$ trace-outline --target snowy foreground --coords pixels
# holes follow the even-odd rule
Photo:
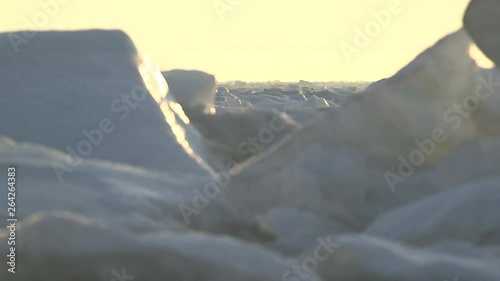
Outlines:
[[[174,70],[160,73],[147,58],[140,57],[130,39],[123,32],[94,30],[77,32],[38,32],[15,53],[10,46],[11,34],[0,34],[0,85],[0,170],[15,164],[17,171],[17,209],[15,274],[9,272],[9,228],[0,228],[0,280],[103,281],[142,280],[266,281],[281,280],[368,281],[500,281],[500,71],[478,68],[469,55],[470,38],[461,31],[451,34],[432,46],[394,76],[369,85],[361,83],[277,83],[258,84],[235,82],[218,85],[214,76],[202,72]],[[0,200],[0,218],[3,224],[8,219],[6,199]],[[1,174],[1,199],[7,192],[5,176]]]

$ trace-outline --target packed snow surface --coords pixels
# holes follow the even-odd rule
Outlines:
[[[13,164],[17,171],[16,274],[11,273],[7,262],[0,263],[0,280],[102,281],[119,280],[247,281],[298,280],[351,281],[500,280],[500,70],[478,68],[469,55],[470,38],[463,30],[450,34],[422,53],[392,77],[373,83],[355,82],[280,82],[254,83],[238,81],[218,83],[215,76],[198,71],[174,70],[160,72],[149,58],[138,54],[132,41],[121,31],[90,30],[74,32],[38,32],[15,52],[10,43],[15,33],[0,34],[0,120],[0,165],[2,172]],[[12,232],[3,226],[0,230],[0,252],[5,256],[11,250],[7,242]],[[7,222],[7,200],[0,200],[0,220]]]

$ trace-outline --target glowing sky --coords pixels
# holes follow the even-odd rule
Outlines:
[[[33,22],[33,29],[46,30],[51,29],[66,30],[96,28],[108,29],[115,28],[122,29],[130,35],[142,52],[147,53],[162,70],[176,68],[199,69],[215,74],[219,81],[234,80],[261,81],[271,80],[294,81],[301,79],[315,81],[358,80],[375,80],[389,76],[406,64],[424,49],[448,33],[460,28],[462,16],[469,0],[269,0],[145,0],[138,1],[99,0],[32,0],[14,1],[0,0],[1,18],[0,32],[26,29],[26,21]],[[364,30],[367,26],[371,30],[370,41],[348,59],[340,47],[348,44],[356,48],[354,40],[357,28]],[[391,19],[375,25],[373,13],[383,10],[391,14]],[[47,13],[41,3],[61,1],[54,13]],[[46,21],[40,13],[49,14]]]

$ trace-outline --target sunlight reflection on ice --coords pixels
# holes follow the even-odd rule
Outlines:
[[[150,61],[149,56],[146,55],[139,59],[139,71],[147,88],[160,107],[165,117],[166,122],[170,125],[173,134],[177,141],[190,156],[206,169],[212,173],[215,173],[206,160],[205,154],[199,133],[188,126],[190,124],[190,120],[184,112],[181,105],[175,101],[173,96],[168,94],[168,85],[157,67]]]

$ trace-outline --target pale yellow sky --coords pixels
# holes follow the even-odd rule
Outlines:
[[[142,52],[147,53],[162,70],[176,68],[199,69],[215,74],[219,81],[235,80],[262,81],[270,80],[297,81],[301,79],[313,81],[364,80],[377,80],[391,75],[411,60],[421,51],[448,33],[460,28],[462,16],[469,0],[269,0],[143,0],[139,1],[97,0],[26,0],[20,1],[0,0],[1,18],[0,32],[26,29],[26,21],[31,22],[34,29],[45,30],[53,29],[66,30],[96,28],[116,28],[124,30],[132,37]],[[370,31],[369,42],[362,45],[354,40],[357,28]],[[391,18],[376,23],[374,13],[382,11]],[[358,50],[350,56],[346,56],[341,47],[349,45]],[[53,9],[46,8],[40,3],[57,3]]]

